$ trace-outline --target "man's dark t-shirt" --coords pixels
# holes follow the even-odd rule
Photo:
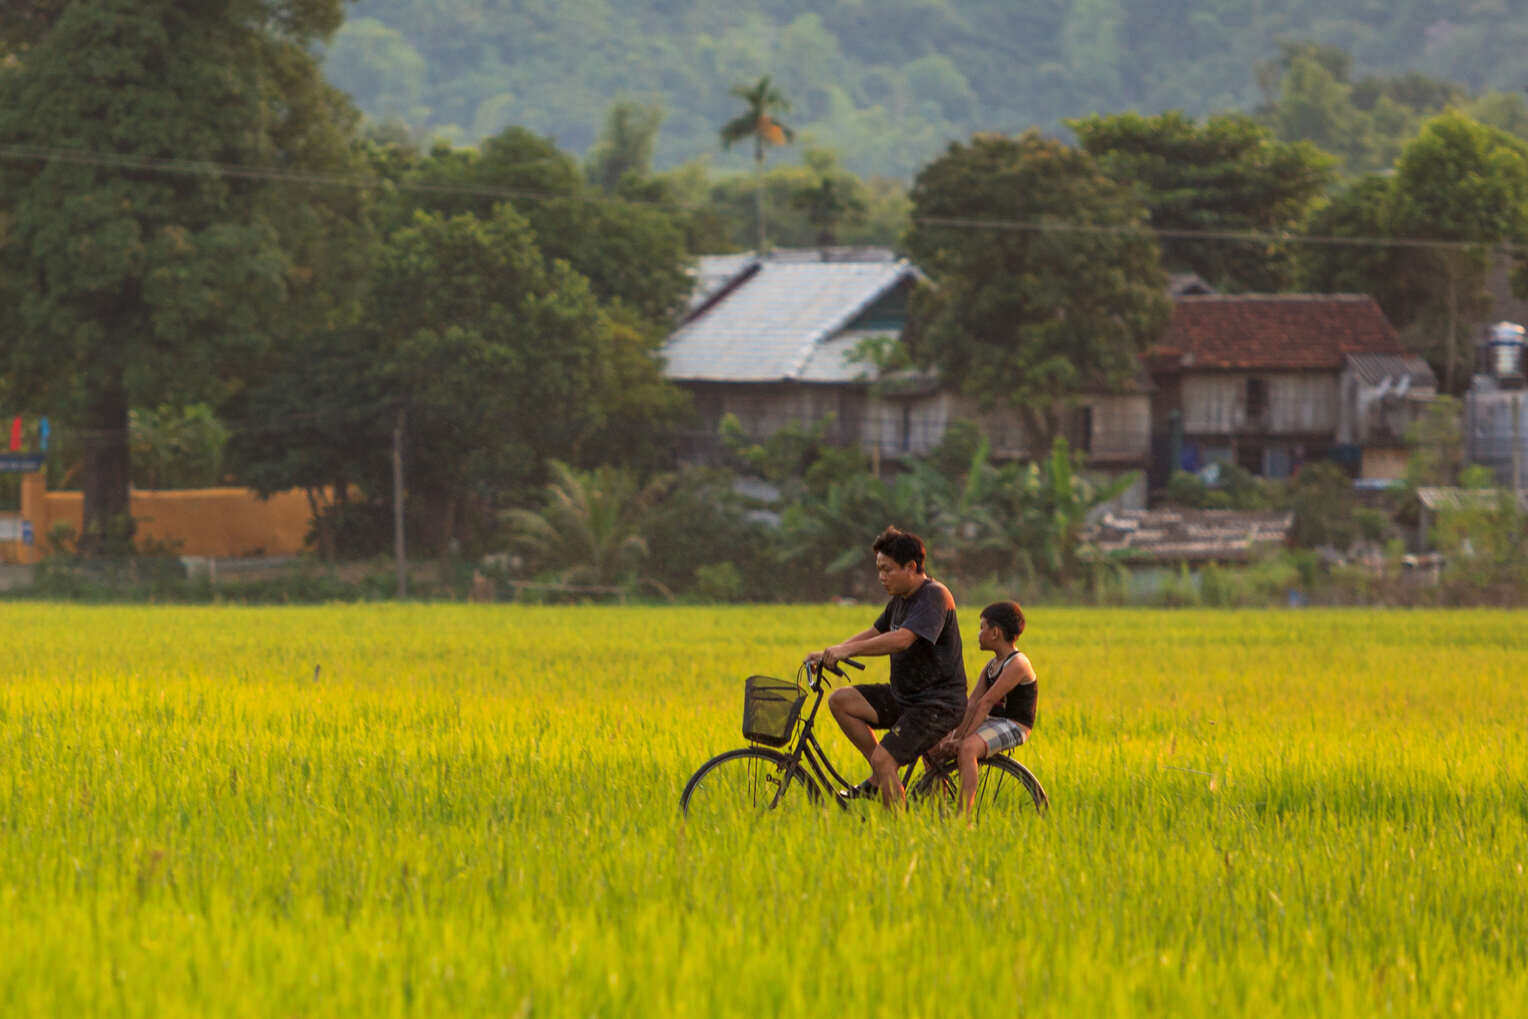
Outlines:
[[[917,636],[908,649],[890,655],[890,683],[892,694],[900,705],[945,704],[963,708],[966,696],[966,681],[961,640],[953,597],[944,585],[930,578],[909,596],[894,596],[873,625],[880,634],[904,627]]]

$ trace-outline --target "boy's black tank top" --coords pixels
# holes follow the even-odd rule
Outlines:
[[[1005,698],[992,708],[990,715],[995,717],[1007,718],[1033,730],[1035,723],[1038,681],[1018,684],[1009,691]],[[990,665],[984,670],[983,677],[989,686],[994,682],[996,674],[1020,652],[1016,651],[994,671]]]

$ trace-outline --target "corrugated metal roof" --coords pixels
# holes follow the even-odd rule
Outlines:
[[[1431,511],[1476,508],[1488,509],[1496,506],[1503,495],[1510,495],[1510,489],[1467,489],[1459,487],[1433,486],[1423,486],[1416,490],[1418,499],[1425,508]],[[1518,505],[1528,513],[1528,489],[1517,493]]]
[[[1425,360],[1414,355],[1362,353],[1347,355],[1346,360],[1357,376],[1366,386],[1379,386],[1387,379],[1393,379],[1397,384],[1404,379],[1409,379],[1409,388],[1436,388],[1437,380],[1432,370]]]
[[[823,348],[860,313],[905,279],[918,275],[907,262],[764,262],[749,279],[676,331],[664,347],[665,375],[674,380],[752,382],[807,379],[823,382],[855,381],[865,374],[865,366],[846,362],[844,356],[854,344],[848,341]]]
[[[691,274],[695,282],[688,299],[687,312],[693,312],[715,295],[730,282],[759,261],[753,253],[703,256],[699,257]]]
[[[1148,562],[1207,561],[1246,561],[1259,549],[1281,546],[1285,542],[1293,521],[1293,514],[1285,511],[1247,511],[1164,508],[1155,510],[1119,510],[1106,513],[1102,519],[1085,530],[1083,539],[1102,553],[1121,553],[1133,561]]]

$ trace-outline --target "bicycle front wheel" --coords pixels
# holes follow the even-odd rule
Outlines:
[[[688,781],[681,796],[681,809],[688,819],[706,821],[769,812],[788,814],[799,813],[816,806],[822,794],[816,783],[799,765],[792,766],[787,755],[760,747],[746,747],[724,753],[705,763]]]
[[[978,760],[976,793],[973,809],[976,818],[1020,815],[1027,812],[1045,813],[1049,805],[1048,797],[1039,780],[1023,765],[1007,757],[997,756]],[[925,773],[909,792],[909,800],[915,803],[928,805],[941,812],[958,813],[961,809],[959,769],[955,761],[948,761]]]

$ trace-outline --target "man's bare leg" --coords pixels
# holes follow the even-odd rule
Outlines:
[[[870,726],[879,723],[879,716],[862,694],[851,687],[844,687],[833,691],[828,700],[830,711],[845,735],[862,754],[868,762],[874,765],[873,754],[879,747],[879,743]]]
[[[881,793],[883,804],[888,808],[905,806],[905,791],[899,779],[897,762],[883,746],[877,746],[870,758],[873,778]]]

